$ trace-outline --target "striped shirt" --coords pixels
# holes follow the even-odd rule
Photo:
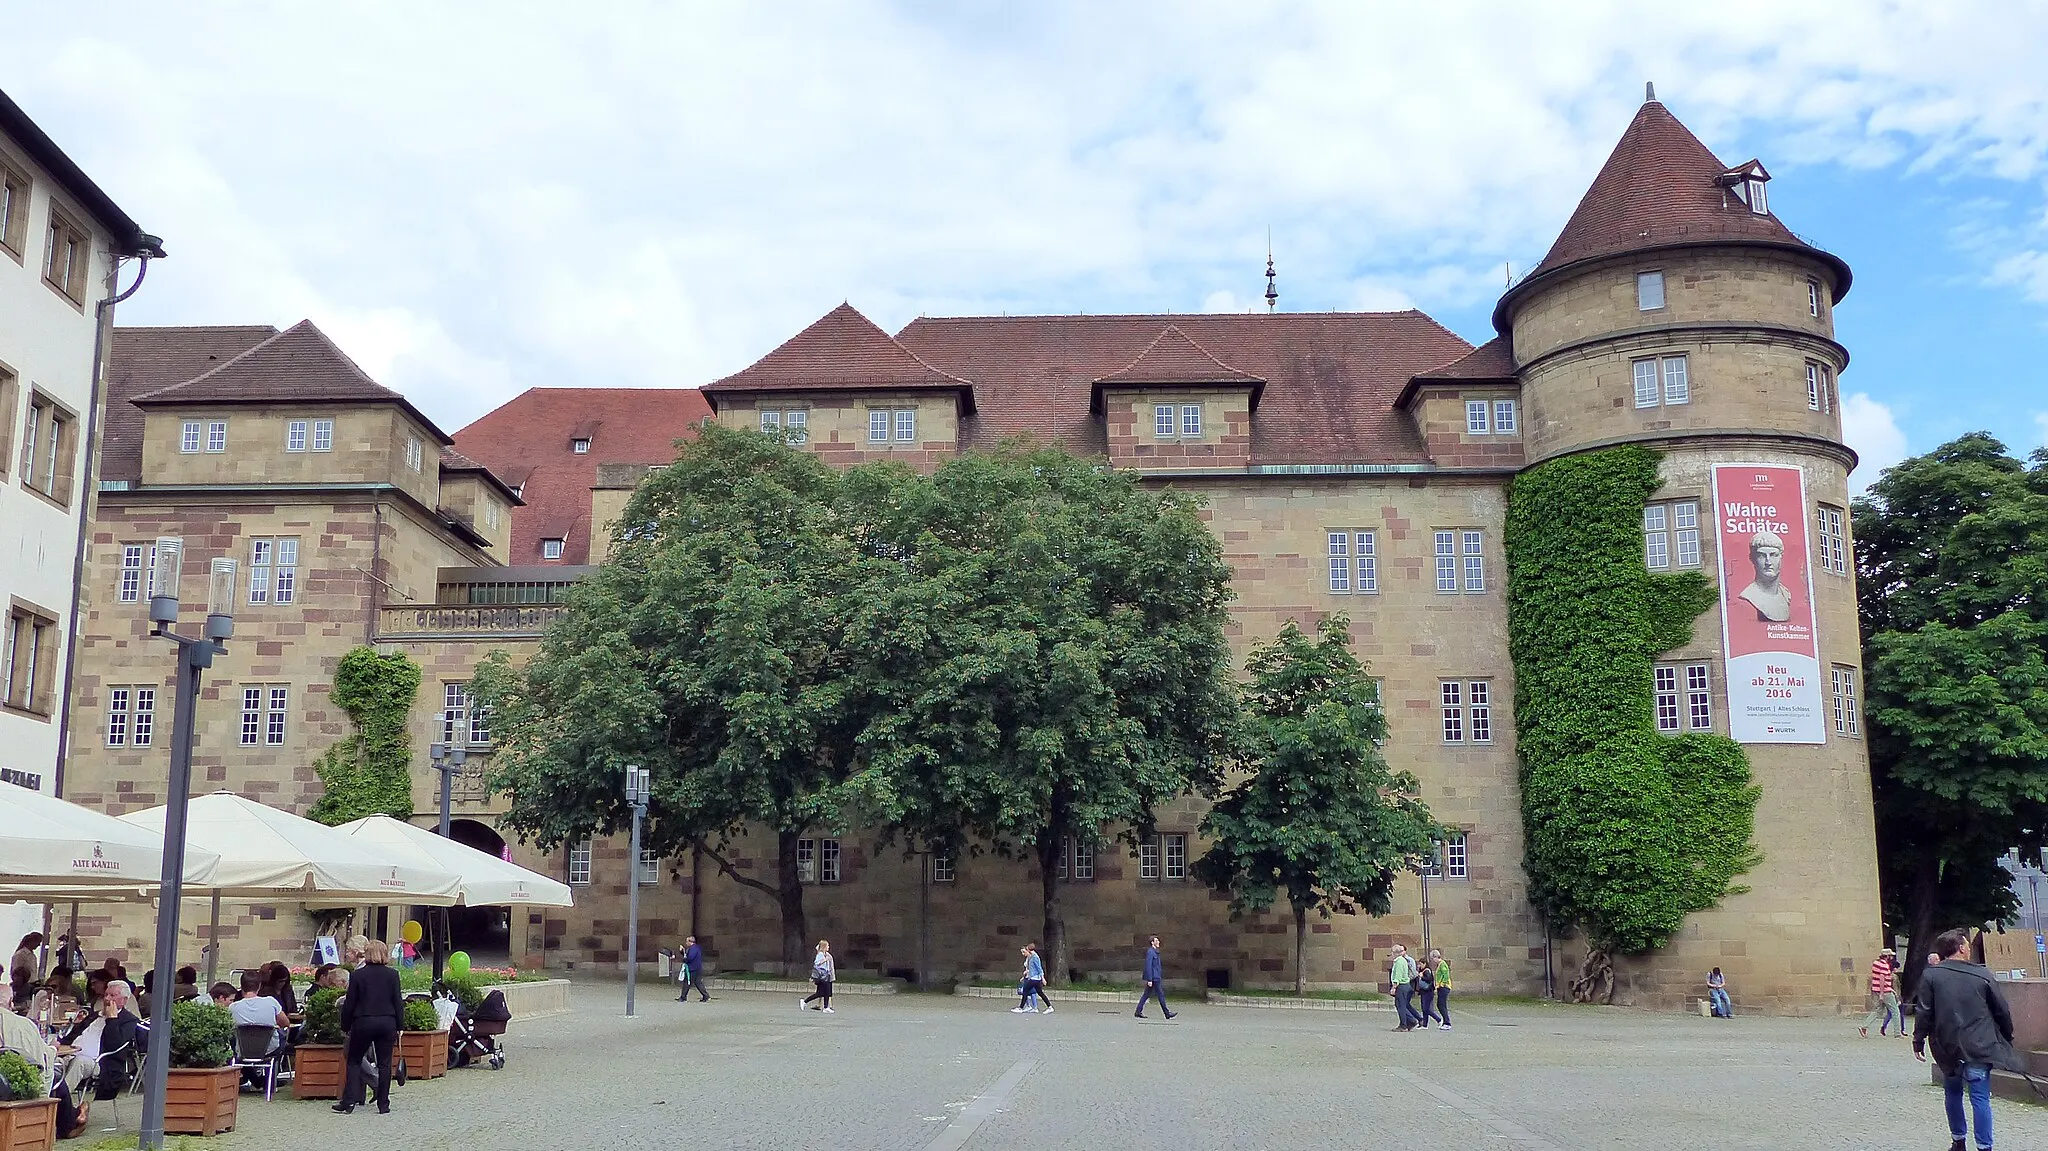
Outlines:
[[[1895,973],[1888,959],[1881,957],[1871,965],[1870,990],[1872,994],[1890,994],[1894,989]]]

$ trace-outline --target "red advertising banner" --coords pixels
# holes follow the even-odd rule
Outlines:
[[[1796,467],[1724,463],[1713,468],[1715,518],[1717,527],[1721,608],[1731,736],[1743,743],[1824,743],[1825,714],[1820,677],[1803,472]]]

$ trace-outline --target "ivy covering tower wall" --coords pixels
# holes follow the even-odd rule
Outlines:
[[[1582,930],[1597,951],[1635,953],[1663,946],[1690,915],[1740,891],[1733,881],[1761,859],[1751,843],[1758,792],[1741,746],[1725,736],[1705,733],[1664,734],[1656,731],[1653,668],[1658,656],[1689,641],[1695,619],[1717,602],[1712,583],[1700,572],[1656,573],[1645,567],[1641,510],[1659,486],[1657,453],[1639,446],[1624,446],[1552,460],[1527,470],[1512,482],[1506,526],[1510,647],[1517,678],[1515,702],[1528,875],[1532,901],[1555,927]]]
[[[337,664],[331,698],[350,718],[357,731],[327,751],[314,765],[325,790],[308,812],[308,817],[332,826],[379,812],[403,819],[412,814],[412,787],[407,719],[422,680],[421,668],[402,653],[380,655],[372,648],[360,645],[346,653]]]

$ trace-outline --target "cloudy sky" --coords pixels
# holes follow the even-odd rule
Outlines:
[[[1850,441],[1876,466],[1982,426],[2024,450],[2048,439],[2048,78],[2048,2],[1723,1],[1709,5],[1398,3],[596,3],[0,3],[0,84],[172,253],[120,314],[124,323],[319,323],[375,375],[453,429],[530,385],[694,386],[742,367],[844,298],[892,331],[920,313],[1233,310],[1256,304],[1270,229],[1285,309],[1423,308],[1475,343],[1507,276],[1538,261],[1654,79],[1664,102],[1729,163],[1759,155],[1773,172],[1772,207],[1794,230],[1849,260],[1858,277],[1836,321],[1855,361],[1843,377]]]

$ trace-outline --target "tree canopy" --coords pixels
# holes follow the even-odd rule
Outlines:
[[[2030,466],[2010,456],[1998,439],[1979,431],[1889,468],[1854,507],[1859,607],[1863,627],[1866,715],[1879,839],[1880,874],[1887,917],[1916,941],[1907,954],[1909,980],[1917,979],[1931,935],[1957,923],[2009,919],[2017,910],[2000,857],[2014,847],[2038,852],[2048,823],[2048,455],[2036,451]]]
[[[1233,912],[1264,911],[1285,894],[1295,922],[1295,993],[1305,993],[1304,959],[1308,912],[1385,915],[1399,875],[1430,858],[1443,831],[1431,818],[1413,774],[1393,771],[1378,750],[1387,730],[1376,683],[1349,649],[1348,621],[1340,616],[1321,620],[1312,641],[1291,620],[1271,643],[1255,648],[1247,662],[1249,678],[1235,751],[1242,776],[1214,805],[1200,828],[1213,845],[1194,867],[1198,879],[1230,896]]]

